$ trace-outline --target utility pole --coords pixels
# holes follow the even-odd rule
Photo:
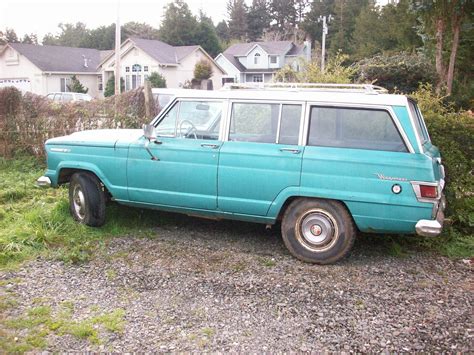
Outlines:
[[[323,26],[322,35],[322,45],[321,66],[321,72],[324,72],[325,66],[325,44],[326,36],[328,33],[328,27],[327,23],[329,23],[333,18],[332,14],[328,16],[324,15],[325,16],[319,16],[318,21],[318,22],[322,22]]]
[[[117,17],[115,31],[115,95],[119,95],[121,92],[121,73],[120,58],[121,34],[121,30],[119,17],[120,9],[120,1],[118,1],[117,4]]]

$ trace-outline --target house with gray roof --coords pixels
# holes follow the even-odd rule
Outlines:
[[[310,60],[311,56],[311,46],[309,41],[301,45],[296,44],[291,41],[271,41],[267,42],[255,42],[234,44],[215,58],[216,63],[226,71],[224,82],[267,82],[272,80],[274,73],[286,65],[291,65],[295,70],[299,70],[300,64],[300,58],[304,60]]]
[[[88,93],[95,97],[100,96],[102,88],[99,84],[101,74],[98,68],[100,62],[109,52],[93,49],[56,46],[43,46],[19,43],[9,43],[0,52],[0,87],[14,86],[24,92],[28,91],[33,93],[45,95],[51,92],[68,91],[67,87],[72,75],[76,75],[83,85],[89,89]]]
[[[186,46],[173,46],[157,40],[151,40],[131,37],[122,43],[121,48],[120,66],[121,75],[124,79],[126,92],[142,85],[145,79],[153,72],[157,72],[163,76],[166,80],[168,88],[178,88],[183,86],[194,77],[194,69],[195,65],[198,61],[205,60],[211,64],[213,74],[210,79],[213,81],[213,87],[216,89],[222,87],[222,77],[225,73],[223,69],[218,65],[215,62],[202,47],[198,45]],[[109,55],[102,60],[99,66],[103,76],[103,81],[106,82],[113,74],[115,70],[115,53],[113,50]]]
[[[80,82],[88,89],[88,93],[94,97],[102,97],[105,84],[114,73],[115,69],[115,52],[111,50],[107,51],[85,48],[78,48],[59,46],[47,46],[17,43],[10,43],[0,50],[0,87],[14,86],[24,92],[31,92],[42,95],[46,95],[51,92],[66,92],[72,75],[76,75]],[[214,88],[220,88],[222,84],[222,77],[226,72],[211,58],[203,48],[198,45],[188,46],[172,46],[161,41],[136,38],[129,38],[121,44],[121,51],[120,72],[125,84],[125,90],[131,90],[143,85],[146,78],[153,72],[157,72],[165,77],[168,88],[177,88],[182,86],[193,78],[195,64],[202,59],[210,62],[213,72],[212,79]]]

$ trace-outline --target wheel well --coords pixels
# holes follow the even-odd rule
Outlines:
[[[59,173],[58,181],[58,185],[69,183],[71,178],[73,174],[79,172],[83,172],[95,177],[99,182],[103,188],[103,190],[110,199],[112,196],[104,184],[98,176],[93,172],[88,170],[73,168],[62,168]]]
[[[280,221],[282,220],[285,212],[289,205],[294,201],[299,199],[303,199],[324,200],[330,200],[338,202],[342,204],[343,206],[347,211],[351,217],[354,223],[354,225],[357,229],[357,225],[354,220],[354,219],[350,210],[344,201],[340,200],[316,197],[300,196],[291,196],[285,201],[280,210],[278,215],[277,220]]]

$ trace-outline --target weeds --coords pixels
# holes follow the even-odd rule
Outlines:
[[[13,160],[0,159],[0,267],[12,267],[14,264],[39,255],[50,257],[67,262],[82,262],[88,260],[94,251],[104,246],[107,239],[113,236],[124,235],[132,232],[137,235],[150,233],[151,227],[158,223],[156,215],[153,211],[144,211],[111,204],[107,209],[108,222],[101,228],[93,228],[77,223],[70,217],[67,196],[67,186],[56,189],[40,189],[35,186],[35,180],[44,173],[44,164],[33,158],[24,157]]]

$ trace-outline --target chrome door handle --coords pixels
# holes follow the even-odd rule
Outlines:
[[[280,148],[280,151],[285,152],[289,152],[293,154],[299,154],[301,151],[299,149],[289,148]]]
[[[219,145],[217,144],[212,144],[202,143],[201,146],[202,147],[206,148],[215,149],[219,148]]]

